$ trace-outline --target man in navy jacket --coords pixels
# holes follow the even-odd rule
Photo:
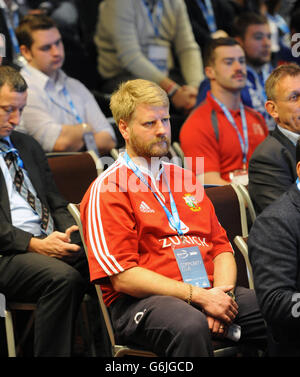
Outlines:
[[[300,186],[298,180],[278,199],[267,208],[257,218],[253,225],[248,239],[249,253],[254,275],[255,290],[260,308],[270,330],[270,334],[274,347],[269,356],[300,356],[300,341],[299,337],[300,325],[300,271],[299,267],[300,247]],[[297,174],[300,178],[300,161],[297,165]],[[300,148],[298,143],[298,153],[300,152]]]

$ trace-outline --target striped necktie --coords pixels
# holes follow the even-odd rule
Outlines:
[[[18,152],[16,149],[8,145],[8,143],[4,140],[0,140],[0,150],[3,156],[13,181],[13,183],[17,191],[29,204],[33,210],[37,213],[41,220],[41,230],[43,233],[48,235],[53,232],[54,228],[54,224],[53,219],[49,210],[45,205],[41,203],[40,199],[34,194],[29,189],[24,178],[24,173],[22,168],[23,164]]]

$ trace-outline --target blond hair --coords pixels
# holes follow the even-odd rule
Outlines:
[[[165,91],[159,86],[153,82],[147,80],[139,79],[135,79],[120,84],[119,88],[113,93],[110,102],[110,108],[115,121],[118,125],[121,119],[127,122],[130,121],[133,114],[138,104],[145,104],[155,106],[160,106],[169,107],[169,100],[167,95]]]
[[[281,65],[274,69],[266,81],[265,86],[266,95],[268,100],[276,101],[276,87],[280,80],[286,77],[287,76],[295,77],[299,75],[300,75],[300,68],[297,64],[293,63],[289,64],[287,64]]]

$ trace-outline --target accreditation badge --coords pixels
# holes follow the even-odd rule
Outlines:
[[[210,284],[199,247],[195,246],[190,247],[183,244],[179,247],[173,247],[173,249],[176,259],[183,281],[189,284],[203,288],[209,288]]]
[[[168,68],[167,64],[168,58],[168,49],[166,46],[150,45],[148,48],[148,57],[151,62],[162,72],[166,74],[168,73]]]

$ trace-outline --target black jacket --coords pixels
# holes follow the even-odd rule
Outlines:
[[[19,152],[32,184],[34,187],[40,200],[49,208],[54,220],[55,225],[55,229],[64,232],[67,228],[76,223],[67,209],[67,202],[60,194],[56,186],[44,152],[38,142],[30,136],[14,131],[11,135],[11,140],[14,146]],[[0,254],[8,254],[22,252],[26,251],[32,234],[15,227],[12,224],[8,194],[3,174],[0,168]],[[76,232],[74,242],[80,242],[79,232]]]
[[[253,269],[255,289],[259,305],[263,315],[272,331],[275,341],[284,344],[283,351],[288,354],[291,350],[296,348],[300,356],[300,234],[300,192],[294,183],[288,191],[264,210],[256,219],[251,229],[248,239],[249,255],[251,264]],[[292,349],[287,352],[288,346]]]
[[[249,184],[248,189],[256,211],[258,214],[283,193],[288,190],[290,186],[294,183],[297,177],[296,172],[296,148],[290,140],[280,132],[277,127],[271,133],[254,151],[249,162]]]

